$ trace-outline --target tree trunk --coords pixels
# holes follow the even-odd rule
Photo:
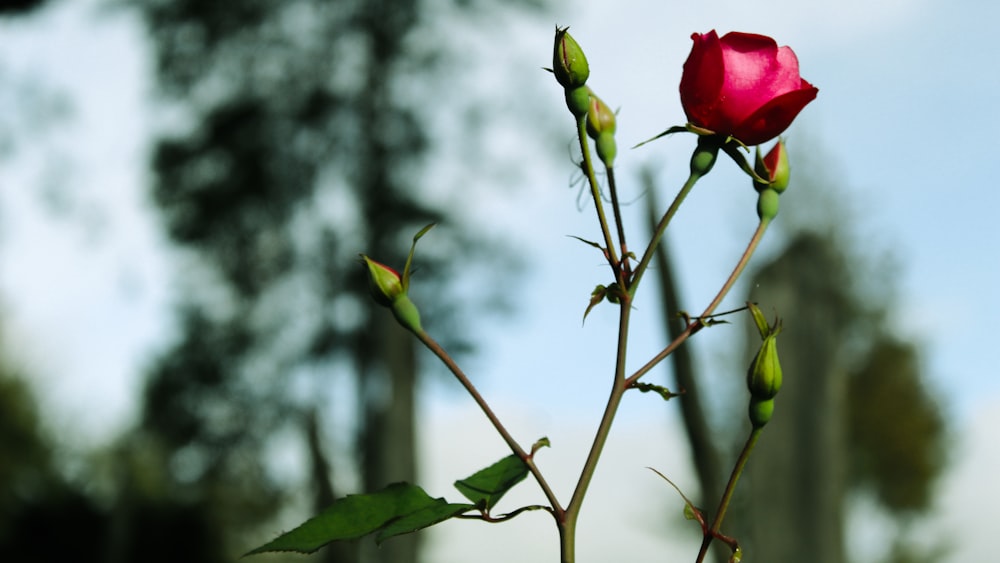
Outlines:
[[[843,356],[846,329],[850,320],[844,269],[830,242],[816,236],[800,235],[783,255],[767,266],[753,279],[751,297],[769,317],[775,314],[782,317],[784,329],[778,339],[784,386],[775,400],[775,412],[749,462],[743,482],[743,498],[748,500],[741,535],[736,536],[745,547],[746,562],[789,563],[843,563],[845,559],[843,540],[844,499],[847,455],[844,432],[845,368]],[[751,358],[761,343],[755,328],[748,331],[747,358]]]

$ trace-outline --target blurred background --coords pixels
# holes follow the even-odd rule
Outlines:
[[[520,442],[551,438],[537,459],[561,499],[569,497],[604,405],[613,359],[615,310],[600,306],[580,325],[592,288],[609,281],[595,250],[569,237],[600,238],[575,160],[573,125],[549,66],[554,25],[569,25],[591,62],[591,86],[618,114],[618,175],[631,245],[643,248],[652,207],[658,215],[684,180],[693,138],[681,134],[630,151],[629,147],[685,120],[676,91],[693,32],[738,30],[767,34],[796,49],[803,75],[821,91],[786,134],[794,173],[776,225],[723,310],[753,299],[785,321],[780,344],[786,384],[723,529],[742,542],[746,562],[964,562],[991,558],[1000,494],[993,481],[1000,462],[994,434],[1000,423],[1000,384],[992,323],[1000,306],[988,297],[1000,283],[996,140],[1000,117],[990,101],[1000,85],[993,38],[1000,5],[978,2],[845,0],[829,7],[788,1],[703,3],[440,0],[13,0],[0,3],[0,561],[232,561],[344,496],[406,479],[452,501],[460,497],[450,484],[506,455],[505,446],[446,372],[369,300],[357,253],[401,266],[413,232],[433,220],[441,225],[421,240],[413,290],[429,331],[452,350]],[[668,403],[644,394],[627,395],[580,521],[579,561],[693,560],[701,537],[677,494],[646,467],[665,473],[699,505],[712,506],[746,435],[744,373],[757,339],[744,315],[701,333],[648,379],[688,393]],[[745,175],[722,159],[681,210],[636,310],[630,359],[634,370],[666,345],[676,310],[700,311],[714,295],[754,230],[756,198]],[[316,555],[257,555],[260,561],[386,562],[551,561],[559,555],[555,528],[547,514],[533,511],[500,526],[458,520],[375,547],[370,539],[333,546]],[[500,510],[544,501],[538,487],[527,481],[506,498]]]

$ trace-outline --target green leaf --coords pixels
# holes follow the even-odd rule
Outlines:
[[[590,301],[583,316],[583,322],[585,322],[586,318],[594,307],[598,304],[603,301],[607,293],[607,289],[604,285],[598,284],[592,292]]]
[[[650,383],[636,382],[633,387],[643,393],[653,392],[658,394],[665,400],[669,400],[674,397],[680,396],[683,393],[677,393],[671,392],[668,388]]]
[[[249,552],[245,555],[276,551],[292,551],[311,554],[327,544],[335,541],[356,539],[381,529],[398,519],[423,511],[449,505],[445,500],[432,498],[420,487],[406,483],[395,483],[375,493],[352,495],[339,499],[324,511],[296,528],[281,535],[272,541]],[[415,518],[416,523],[424,522],[423,526],[412,528],[424,527],[445,519],[446,517],[432,522]],[[406,532],[398,531],[391,535]]]
[[[431,223],[424,227],[413,237],[412,244],[407,257],[404,268],[401,281],[404,291],[408,290],[410,277],[412,260],[418,240],[436,225],[436,223]]]
[[[471,510],[476,506],[469,504],[452,504],[443,502],[443,499],[434,499],[441,502],[395,520],[380,530],[375,539],[378,544],[389,538],[423,529]]]
[[[683,126],[673,126],[657,135],[632,147],[634,149],[658,139],[663,137],[669,135],[677,133],[690,131],[687,127]]]
[[[528,467],[520,458],[513,454],[482,470],[469,477],[455,482],[454,485],[463,495],[477,506],[487,511],[498,503],[506,492],[526,477],[528,473]]]
[[[598,249],[603,252],[605,251],[604,247],[600,246],[598,243],[584,239],[580,237],[573,235],[567,235],[568,237],[573,238],[588,245]]]
[[[685,502],[684,514],[685,518],[690,520],[692,519],[697,521],[702,529],[703,533],[707,534],[709,529],[708,525],[703,513],[686,497],[679,487],[663,474],[657,470],[651,467],[647,467],[668,483],[681,497]]]
[[[747,306],[757,327],[762,339],[766,339],[770,333],[770,327],[761,310],[753,303],[748,302]]]
[[[733,138],[732,142],[728,142],[723,145],[723,149],[726,154],[730,156],[737,165],[755,181],[765,184],[770,184],[769,180],[760,177],[746,159],[740,151],[741,147],[745,149],[746,147]]]
[[[550,441],[547,437],[543,437],[538,440],[532,445],[530,455],[533,456],[540,448],[545,447],[551,447]]]

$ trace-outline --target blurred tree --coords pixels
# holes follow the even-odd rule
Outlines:
[[[24,377],[8,360],[5,353],[0,359],[0,561],[36,561],[45,563],[71,560],[83,563],[103,562],[106,551],[107,523],[106,515],[92,498],[76,484],[68,482],[57,469],[52,441],[44,430],[34,397],[25,383]]]
[[[33,11],[39,8],[45,4],[48,0],[0,0],[0,16],[10,15],[19,16]]]
[[[945,424],[936,401],[926,387],[915,346],[891,336],[883,320],[888,304],[865,299],[864,285],[857,280],[858,262],[851,262],[831,236],[802,232],[794,236],[783,253],[760,268],[751,279],[751,299],[782,317],[785,329],[779,339],[784,381],[774,419],[768,426],[746,471],[745,537],[749,561],[789,562],[804,561],[839,563],[846,561],[844,540],[848,492],[873,495],[888,512],[904,522],[929,507],[934,484],[945,467]],[[895,547],[891,561],[914,561],[916,552]],[[758,345],[754,337],[748,338],[748,353]]]
[[[934,483],[945,467],[948,458],[945,451],[946,425],[938,404],[924,382],[918,351],[914,344],[897,340],[887,335],[882,335],[873,344],[865,362],[853,371],[847,381],[848,408],[847,413],[847,436],[852,452],[849,478],[855,486],[869,489],[889,511],[904,517],[928,509],[931,504]]]
[[[412,234],[429,222],[440,222],[435,245],[425,244],[418,254],[420,291],[440,298],[420,301],[425,318],[455,318],[441,284],[461,262],[465,271],[479,254],[494,265],[503,253],[461,230],[462,222],[421,195],[419,173],[435,99],[414,94],[433,80],[442,52],[453,47],[434,21],[463,16],[484,18],[508,8],[480,2],[434,2],[414,0],[279,1],[131,0],[144,16],[154,42],[158,85],[172,128],[155,149],[153,195],[185,265],[178,342],[152,366],[144,398],[141,444],[163,453],[169,489],[189,498],[210,499],[213,520],[231,532],[227,546],[249,549],[254,542],[242,534],[276,514],[286,498],[273,476],[277,459],[268,454],[276,436],[299,433],[317,507],[346,492],[377,489],[392,481],[415,480],[414,417],[415,343],[382,311],[373,310],[357,254],[362,251],[390,264],[402,264]],[[354,543],[324,552],[329,561],[414,561],[416,536],[407,536],[363,554]],[[240,501],[226,500],[212,491],[234,494]],[[514,8],[538,7],[525,0]]]

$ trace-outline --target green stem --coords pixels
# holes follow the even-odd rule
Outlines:
[[[613,167],[607,166],[606,171],[611,201],[617,231],[624,270],[624,274],[627,280],[628,274],[629,263],[628,250],[621,213],[614,171]]]
[[[634,296],[642,277],[655,254],[655,250],[662,238],[667,227],[681,205],[696,183],[700,179],[702,174],[692,171],[685,183],[676,196],[668,209],[657,224],[652,237],[635,270],[634,276],[628,288],[628,294]]]
[[[557,522],[561,520],[563,510],[551,488],[535,464],[533,456],[525,451],[511,435],[473,384],[445,350],[429,335],[424,331],[410,331],[445,364],[472,397],[514,454],[524,462],[539,485],[551,506]]]
[[[583,501],[593,477],[622,398],[627,388],[624,378],[631,307],[631,298],[624,296],[620,304],[619,327],[615,373],[613,384],[604,413],[599,425],[576,487],[564,514],[564,518],[560,525],[562,563],[570,563],[574,562],[576,524]]]
[[[689,167],[690,173],[688,178],[655,228],[653,235],[635,271],[634,277],[626,289],[630,296],[634,296],[642,277],[654,255],[656,249],[670,222],[685,199],[699,179],[711,171],[717,158],[718,151],[721,146],[719,138],[712,136],[701,136],[691,158]]]
[[[582,168],[587,178],[605,242],[605,253],[609,264],[612,268],[617,282],[624,287],[619,266],[619,262],[604,209],[589,147],[586,125],[586,114],[578,119],[578,137],[583,160]]]
[[[770,223],[770,219],[761,219],[747,247],[731,273],[713,300],[706,308],[699,318],[691,321],[683,332],[678,335],[667,347],[655,356],[626,380],[626,385],[631,386],[641,377],[648,372],[691,336],[707,326],[701,319],[712,314],[726,296],[742,273],[759,244]],[[637,279],[641,272],[637,269],[636,273]],[[640,262],[640,268],[644,265]]]
[[[738,481],[761,434],[763,427],[756,427],[752,430],[734,467],[716,512],[711,528],[706,532],[697,558],[695,563],[702,563],[712,541],[720,531],[722,523],[732,499]]]

